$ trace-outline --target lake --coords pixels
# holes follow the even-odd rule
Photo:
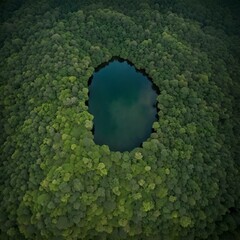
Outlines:
[[[142,145],[140,144],[149,137],[152,131],[152,124],[157,118],[157,111],[156,102],[157,92],[150,79],[144,74],[136,69],[133,65],[126,61],[112,60],[111,61],[98,67],[90,80],[89,87],[89,99],[88,103],[89,111],[94,117],[94,140],[96,144],[102,145],[104,144],[109,146],[110,150],[117,151],[129,151]]]

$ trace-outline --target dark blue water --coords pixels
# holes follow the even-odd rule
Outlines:
[[[151,135],[152,125],[156,118],[157,111],[156,102],[157,93],[153,88],[152,82],[147,77],[137,70],[126,61],[122,62],[115,60],[94,73],[89,89],[89,100],[88,104],[90,113],[94,116],[94,142],[100,145],[107,144],[112,151],[129,151],[138,146]]]

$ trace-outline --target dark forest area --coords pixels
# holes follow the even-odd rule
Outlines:
[[[29,1],[3,0],[0,4],[0,239],[35,239],[40,240],[89,239],[183,240],[187,239],[236,240],[240,239],[240,68],[240,2],[233,0],[141,0],[137,1],[103,0],[75,0],[71,1],[59,0]],[[157,98],[158,120],[154,122],[151,136],[139,146],[130,151],[111,151],[107,145],[99,145],[94,142],[93,129],[93,116],[88,110],[89,87],[88,82],[98,66],[114,58],[126,59],[139,69],[143,69],[159,90]]]

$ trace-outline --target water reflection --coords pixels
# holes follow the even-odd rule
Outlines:
[[[152,124],[156,119],[157,110],[155,106],[156,102],[157,93],[153,90],[151,81],[145,76],[125,61],[121,62],[115,60],[95,73],[90,86],[89,103],[89,111],[94,115],[94,139],[97,144],[105,144],[109,145],[110,149],[121,151],[130,150],[138,146],[151,135]]]

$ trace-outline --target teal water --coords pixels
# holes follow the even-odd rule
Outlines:
[[[89,111],[94,117],[94,142],[100,145],[107,144],[112,151],[128,151],[141,145],[141,143],[149,137],[152,131],[152,125],[156,118],[157,111],[156,102],[157,93],[154,89],[151,81],[142,73],[138,71],[126,61],[119,61],[115,60],[96,71],[93,76],[89,88],[89,102],[88,100]]]

